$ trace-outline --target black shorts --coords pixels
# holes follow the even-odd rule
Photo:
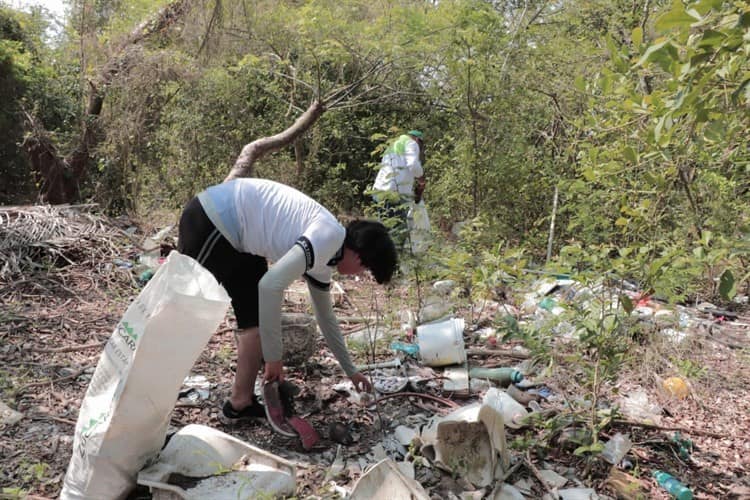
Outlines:
[[[259,323],[258,283],[268,269],[266,258],[251,254],[237,251],[213,224],[206,214],[197,197],[187,204],[180,218],[179,228],[178,251],[195,259],[214,275],[218,282],[222,284],[230,296],[239,329],[257,327]]]

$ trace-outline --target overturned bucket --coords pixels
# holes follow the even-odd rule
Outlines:
[[[463,333],[465,323],[462,318],[452,318],[445,320],[421,325],[417,327],[417,339],[419,347],[420,356],[424,364],[431,366],[443,366],[466,362],[466,354],[464,346]]]

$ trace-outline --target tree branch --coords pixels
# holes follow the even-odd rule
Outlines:
[[[249,177],[252,173],[252,167],[257,160],[268,154],[279,150],[283,147],[293,142],[310,128],[319,118],[325,112],[326,108],[319,100],[314,100],[307,109],[295,122],[292,126],[280,133],[272,136],[258,139],[244,146],[239,156],[229,174],[225,179],[224,182],[241,177]]]

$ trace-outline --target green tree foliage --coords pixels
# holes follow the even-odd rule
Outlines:
[[[566,182],[571,220],[570,231],[576,233],[581,244],[606,246],[641,263],[639,273],[650,286],[670,297],[683,297],[702,289],[714,292],[712,283],[726,267],[746,266],[748,223],[748,167],[747,132],[750,122],[748,107],[748,63],[750,15],[746,5],[722,2],[696,1],[687,3],[675,2],[655,20],[655,38],[647,41],[642,27],[633,28],[630,44],[622,45],[609,38],[610,66],[603,68],[596,82],[578,81],[580,90],[589,94],[589,111],[579,123],[579,140],[575,145],[579,178]]]
[[[64,126],[75,115],[74,100],[70,94],[69,81],[65,75],[65,68],[55,63],[51,56],[53,52],[47,44],[47,31],[50,27],[48,14],[42,9],[35,9],[30,13],[17,11],[0,5],[0,94],[3,104],[0,109],[0,176],[3,180],[0,189],[0,203],[20,203],[34,198],[34,179],[30,177],[28,164],[19,146],[24,140],[24,124],[27,112],[42,117],[49,125],[49,130],[53,132]]]
[[[553,192],[559,187],[560,205],[554,249],[560,256],[558,264],[626,273],[671,296],[682,297],[700,289],[731,295],[746,280],[748,171],[746,139],[748,124],[747,8],[746,4],[705,0],[687,2],[603,0],[500,2],[485,0],[411,1],[338,1],[215,0],[194,4],[179,23],[140,44],[129,55],[128,66],[103,89],[108,94],[99,124],[105,138],[94,153],[97,168],[82,192],[110,209],[178,207],[198,190],[223,179],[245,144],[286,130],[313,101],[325,102],[326,112],[297,142],[256,162],[254,174],[295,184],[338,212],[361,213],[369,202],[367,194],[386,141],[413,127],[425,131],[427,188],[425,196],[434,225],[446,231],[457,221],[481,221],[482,231],[472,240],[481,247],[524,247],[531,263],[545,255]],[[83,109],[83,92],[131,31],[161,6],[144,0],[77,0],[72,2],[69,20],[50,81],[66,82],[69,99]],[[50,53],[18,36],[3,47],[4,60],[13,62],[13,101],[18,111],[40,65],[30,64],[29,57],[47,57]],[[82,126],[63,105],[53,103],[43,109],[59,117],[50,128],[63,140]]]

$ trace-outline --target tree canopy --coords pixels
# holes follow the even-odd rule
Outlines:
[[[55,43],[44,43],[44,16],[0,9],[2,91],[9,105],[2,108],[3,203],[35,200],[46,183],[35,154],[52,153],[62,160],[57,166],[70,185],[65,200],[93,200],[111,211],[178,207],[199,190],[230,175],[259,175],[294,184],[338,212],[361,213],[369,203],[367,193],[387,139],[414,127],[426,132],[427,201],[433,220],[445,231],[460,220],[481,224],[480,245],[526,248],[541,261],[546,246],[554,191],[561,199],[553,246],[560,266],[583,265],[641,276],[659,290],[679,298],[698,289],[715,291],[715,278],[730,269],[743,281],[748,247],[748,157],[750,10],[745,2],[614,0],[496,2],[492,0],[406,1],[337,1],[217,0],[202,2],[76,0],[69,2],[66,26]]]

